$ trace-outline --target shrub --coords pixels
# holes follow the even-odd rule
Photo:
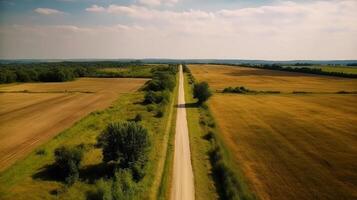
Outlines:
[[[154,110],[154,106],[153,105],[149,105],[146,107],[148,112],[150,112]]]
[[[141,114],[137,114],[134,119],[135,123],[136,122],[142,121],[142,115]]]
[[[79,171],[80,163],[82,159],[83,155],[82,149],[74,147],[71,148],[67,147],[60,147],[55,150],[55,164],[58,169],[59,169],[58,173],[65,178],[65,182],[70,185],[72,184],[78,179],[79,175]]]
[[[184,73],[189,73],[190,75],[191,72],[187,65],[185,64],[183,64],[182,67]]]
[[[111,190],[112,186],[111,182],[106,182],[102,179],[101,179],[95,183],[95,189],[87,193],[87,200],[113,200]]]
[[[158,104],[162,102],[167,103],[169,100],[170,95],[168,91],[156,92],[151,91],[147,91],[145,94],[144,99],[144,103],[146,104],[150,104],[154,103]]]
[[[46,155],[46,151],[43,149],[39,149],[38,150],[37,149],[35,153],[37,154],[35,155]]]
[[[204,102],[208,100],[208,99],[212,94],[209,88],[209,86],[207,82],[202,82],[194,84],[193,92],[194,94],[194,98],[196,98],[198,99],[198,103],[201,104]]]
[[[112,192],[113,200],[132,200],[137,191],[137,186],[136,188],[135,182],[133,182],[132,176],[129,170],[120,170],[115,173],[115,174],[112,187]]]
[[[163,117],[164,113],[162,110],[163,109],[158,109],[156,115],[155,116],[159,118]]]
[[[223,90],[223,93],[242,93],[255,92],[250,90],[249,90],[242,86],[241,87],[237,87],[233,88],[234,87],[228,87]]]
[[[157,68],[151,73],[153,73],[153,77],[146,85],[145,90],[150,91],[162,91],[167,90],[172,91],[175,86],[176,81],[175,76],[176,71],[177,73],[177,67],[163,67],[161,68]]]
[[[108,163],[112,161],[118,164],[119,168],[130,168],[134,166],[137,162],[146,162],[147,158],[147,150],[150,145],[148,133],[146,129],[139,124],[135,122],[124,122],[120,123],[110,123],[104,131],[98,138],[98,143],[103,149],[103,160]]]

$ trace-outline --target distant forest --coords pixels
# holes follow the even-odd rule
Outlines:
[[[100,62],[58,62],[54,63],[50,62],[42,63],[20,63],[4,64],[0,64],[0,83],[27,82],[61,82],[74,80],[75,78],[82,77],[95,77],[97,74],[97,69],[106,68],[136,66],[142,65],[142,63],[138,61],[128,62],[121,62],[104,61]],[[103,77],[103,74],[100,75]]]
[[[148,60],[133,60],[131,61],[74,61],[52,62],[32,62],[24,63],[20,62],[0,64],[0,83],[27,82],[59,82],[70,81],[80,77],[137,77],[148,78],[152,75],[139,70],[133,73],[133,71],[129,74],[99,71],[100,69],[109,68],[116,68],[133,67],[137,68],[151,62]],[[340,72],[336,72],[324,71],[319,68],[312,68],[308,66],[316,65],[309,62],[300,62],[288,64],[275,63],[263,64],[250,63],[250,62],[240,64],[218,63],[215,62],[206,64],[217,64],[248,67],[285,71],[324,75],[352,78],[357,78],[357,74],[352,74]],[[357,63],[351,62],[344,65],[346,66],[357,66]],[[179,62],[179,60],[168,60],[172,62],[175,61]],[[180,63],[184,63],[190,60],[185,60]],[[168,64],[169,62],[162,64]]]
[[[311,64],[303,63],[297,63],[289,66],[285,66],[278,64],[268,64],[258,65],[246,64],[232,65],[234,66],[249,67],[254,68],[258,68],[283,71],[295,72],[313,74],[322,75],[333,76],[349,78],[357,78],[357,74],[354,74],[339,72],[324,71],[320,68],[316,68],[304,67],[301,66],[312,66]],[[347,66],[355,66],[351,64]]]

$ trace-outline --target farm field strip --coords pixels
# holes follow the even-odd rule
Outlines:
[[[95,93],[35,93],[1,93],[0,96],[2,103],[0,106],[0,137],[0,170],[3,170],[14,162],[28,153],[36,146],[46,141],[54,136],[61,131],[69,127],[82,117],[95,110],[104,108],[108,106],[122,93],[130,92],[138,89],[147,79],[105,79],[85,78],[74,82],[56,83],[40,83],[18,84],[0,88],[1,91],[21,90],[38,91],[56,91],[60,89],[70,90],[72,84],[74,89],[83,90],[91,90]]]
[[[322,76],[292,72],[287,72],[271,70],[242,67],[235,67],[219,65],[190,65],[190,68],[196,79],[208,82],[213,90],[222,90],[227,87],[231,86],[232,87],[243,86],[249,89],[261,91],[279,91],[285,93],[291,93],[294,91],[315,92],[320,93],[334,93],[340,91],[357,91],[357,79],[343,78],[338,77]]]
[[[345,95],[331,93],[338,91],[357,91],[357,80],[353,79],[331,77],[258,69],[208,65],[189,65],[195,78],[199,81],[207,81],[214,90],[218,90],[231,86],[242,86],[255,90],[276,90],[286,92],[282,94],[252,95],[224,94],[215,92],[208,105],[216,121],[221,136],[227,149],[231,153],[234,163],[241,168],[251,188],[260,199],[357,199],[357,185],[355,181],[357,177],[357,134],[357,105],[357,95],[353,94]],[[299,95],[285,94],[294,91],[308,91],[313,93]]]
[[[351,199],[357,196],[355,192],[357,188],[353,181],[357,176],[355,169],[357,168],[357,134],[357,128],[353,125],[357,123],[357,111],[356,106],[350,108],[351,102],[357,102],[357,96],[349,97],[317,97],[324,103],[319,104],[316,98],[302,97],[261,96],[257,98],[252,96],[232,95],[215,95],[209,104],[218,123],[226,143],[245,173],[255,191],[263,199],[279,199],[283,198],[294,199],[310,199],[327,197],[331,199],[342,198]],[[336,108],[335,104],[342,105]]]

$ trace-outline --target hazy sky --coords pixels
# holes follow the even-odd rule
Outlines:
[[[0,59],[29,58],[38,58],[42,59],[53,58],[224,58],[281,60],[298,59],[357,59],[357,0],[322,0],[318,1],[308,0],[285,1],[279,0],[0,0]]]

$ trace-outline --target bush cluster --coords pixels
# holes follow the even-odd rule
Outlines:
[[[134,166],[142,162],[146,162],[147,158],[147,150],[150,144],[147,130],[139,124],[135,122],[122,122],[120,123],[110,123],[104,131],[98,138],[98,142],[99,146],[103,148],[103,161],[107,163],[112,161],[116,163],[119,168],[129,168],[133,169]]]
[[[58,170],[57,171],[61,177],[64,177],[66,183],[70,185],[74,183],[79,177],[79,169],[83,154],[82,148],[78,147],[65,147],[64,146],[57,148],[55,151],[55,165]]]
[[[120,122],[116,123],[109,123],[105,130],[100,134],[97,140],[98,147],[102,148],[103,161],[108,167],[102,169],[114,169],[114,171],[109,173],[105,172],[109,176],[104,179],[101,179],[96,182],[94,189],[87,193],[87,199],[92,200],[101,200],[105,199],[112,200],[126,200],[133,199],[139,190],[137,183],[145,176],[145,165],[148,159],[148,152],[150,145],[150,140],[147,129],[146,129],[137,122]],[[79,177],[79,172],[81,161],[83,157],[84,145],[79,145],[75,147],[65,147],[63,146],[55,149],[55,171],[59,176],[64,178],[65,183],[72,185]],[[141,118],[138,114],[136,118]]]
[[[188,78],[189,85],[190,83],[191,85],[195,83],[196,82],[194,77],[191,72],[191,71],[187,65],[183,64],[182,67],[183,65],[183,72],[187,74]]]
[[[98,180],[95,184],[95,189],[88,192],[87,195],[87,199],[90,200],[130,200],[134,198],[136,193],[138,192],[138,188],[135,183],[132,179],[131,174],[128,170],[120,170],[115,173],[113,179],[104,181],[103,179]]]
[[[223,93],[230,93],[247,94],[278,94],[281,92],[279,91],[262,91],[250,90],[242,86],[238,87],[234,87],[236,88],[230,87],[224,88]]]
[[[144,103],[147,104],[158,104],[163,103],[165,104],[169,102],[170,96],[170,92],[166,90],[164,91],[159,91],[155,92],[150,90],[145,93],[144,99]]]
[[[245,88],[246,87],[240,86],[242,87],[238,87],[232,88],[234,87],[228,87],[223,90],[223,93],[247,93],[251,91]]]
[[[152,72],[153,76],[152,80],[147,82],[144,88],[145,92],[144,101],[143,103],[148,105],[148,111],[154,110],[154,107],[156,108],[156,117],[161,117],[164,115],[165,105],[169,102],[171,93],[175,87],[176,81],[177,65],[170,65],[167,67],[163,67],[153,68]],[[155,106],[151,105],[154,104]]]
[[[136,122],[123,122],[119,123],[110,123],[100,136],[98,138],[98,146],[102,147],[103,161],[107,164],[114,164],[114,176],[108,181],[99,180],[96,184],[96,188],[87,194],[87,199],[94,200],[100,199],[125,200],[133,199],[138,189],[136,183],[144,177],[145,173],[144,167],[148,159],[148,150],[150,146],[150,141],[148,133],[146,129]]]

